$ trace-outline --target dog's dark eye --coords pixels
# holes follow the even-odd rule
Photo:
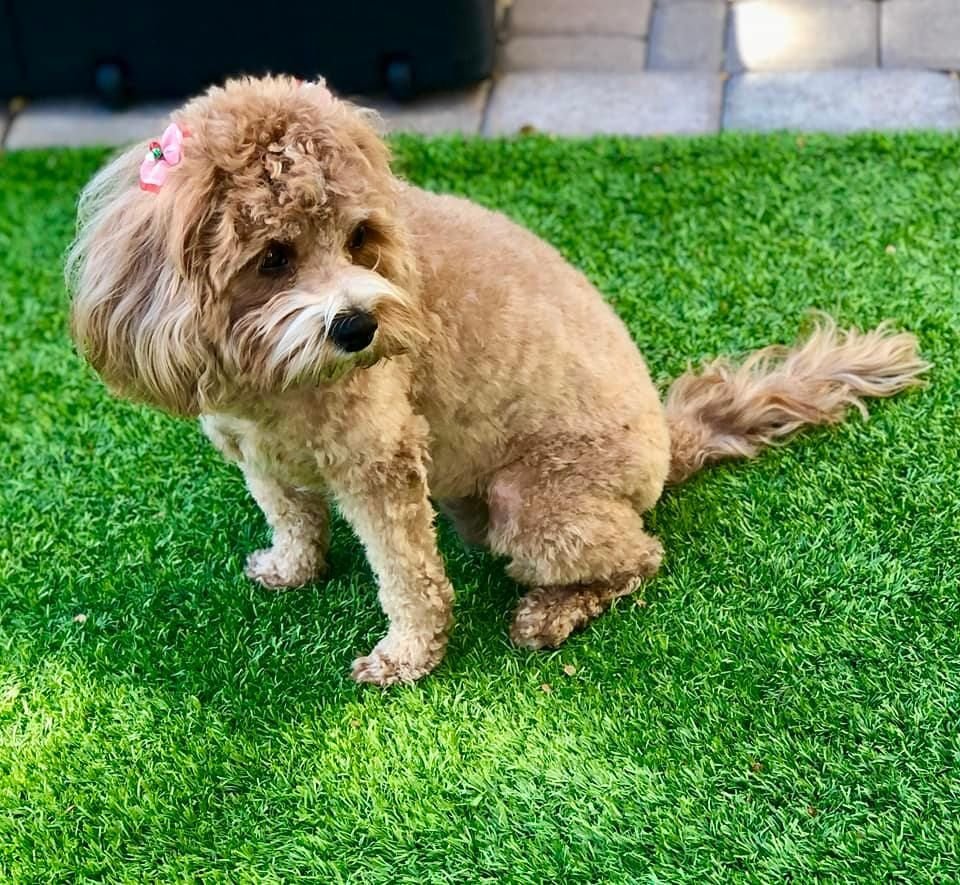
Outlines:
[[[362,248],[366,242],[367,238],[367,227],[365,223],[360,223],[355,227],[350,236],[349,243],[349,250],[356,251]]]
[[[268,245],[261,255],[258,267],[259,274],[272,275],[280,273],[287,269],[291,261],[293,251],[291,245],[275,242]]]

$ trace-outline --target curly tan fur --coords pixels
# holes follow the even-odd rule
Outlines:
[[[706,365],[699,373],[688,372],[676,380],[670,388],[665,405],[672,443],[671,467],[668,482],[679,483],[708,464],[731,458],[753,458],[762,448],[779,443],[804,426],[840,423],[851,406],[868,416],[862,397],[888,397],[916,384],[929,365],[918,357],[916,337],[906,333],[892,333],[886,324],[866,333],[838,330],[831,318],[825,317],[806,341],[791,349],[774,345],[755,352],[737,368],[722,358]]]
[[[644,529],[642,514],[656,503],[670,474],[675,480],[720,457],[747,456],[802,424],[838,420],[847,405],[906,386],[921,369],[912,339],[883,332],[839,336],[827,329],[776,367],[768,350],[734,371],[721,362],[677,382],[664,408],[627,330],[588,281],[551,247],[504,217],[463,200],[425,192],[396,180],[370,114],[334,97],[323,84],[272,77],[232,81],[187,104],[173,117],[186,133],[183,157],[157,194],[138,189],[137,172],[146,144],[127,151],[94,178],[81,199],[78,234],[68,262],[73,334],[79,348],[114,391],[182,416],[194,416],[223,455],[238,464],[273,531],[273,547],[250,555],[246,573],[266,587],[299,586],[323,574],[328,536],[327,498],[334,500],[365,546],[390,625],[385,637],[353,666],[354,678],[383,685],[420,678],[441,661],[452,621],[452,593],[436,545],[432,501],[451,515],[466,536],[509,558],[509,573],[532,589],[519,606],[511,635],[521,646],[553,646],[658,570],[663,548]],[[335,334],[337,321],[358,312],[376,320],[376,329],[367,345],[346,350]],[[286,257],[279,270],[264,269],[278,246]]]

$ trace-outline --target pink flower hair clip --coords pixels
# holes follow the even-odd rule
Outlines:
[[[145,158],[140,167],[140,189],[156,193],[164,183],[171,168],[179,164],[182,158],[182,145],[185,134],[176,123],[171,123],[166,129],[161,137],[160,141],[151,141]]]

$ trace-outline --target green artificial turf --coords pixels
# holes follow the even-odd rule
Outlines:
[[[0,877],[17,881],[131,880],[431,882],[947,880],[960,876],[960,273],[960,141],[951,135],[798,139],[793,136],[567,142],[533,136],[510,142],[397,140],[398,167],[428,188],[459,192],[505,211],[556,244],[610,296],[663,385],[691,360],[793,339],[812,306],[864,327],[888,318],[915,332],[934,367],[929,387],[871,407],[872,419],[808,434],[753,463],[716,468],[664,497],[649,521],[668,549],[665,565],[640,604],[629,599],[554,654],[515,651],[505,633],[517,591],[487,554],[462,549],[443,525],[441,547],[458,594],[456,633],[443,666],[420,684],[383,691],[355,686],[346,676],[351,659],[372,646],[385,627],[362,551],[342,522],[335,527],[330,582],[299,592],[272,595],[242,577],[243,555],[267,541],[266,527],[235,469],[220,461],[195,426],[111,398],[70,349],[60,262],[71,232],[75,193],[105,156],[99,151],[13,153],[0,158]]]

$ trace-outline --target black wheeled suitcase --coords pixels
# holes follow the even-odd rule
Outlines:
[[[20,74],[20,66],[17,61],[14,38],[13,21],[8,9],[0,2],[0,96],[10,97],[20,94],[23,90],[23,85]]]
[[[98,94],[108,102],[180,98],[235,74],[291,73],[309,80],[321,74],[340,93],[388,92],[401,100],[422,92],[461,87],[485,78],[492,71],[495,41],[493,0],[366,0],[362,3],[294,0],[262,3],[237,0],[144,2],[140,0],[0,0],[4,5],[12,51],[0,53],[14,64],[0,60],[0,92],[7,96],[22,94],[33,98]]]

